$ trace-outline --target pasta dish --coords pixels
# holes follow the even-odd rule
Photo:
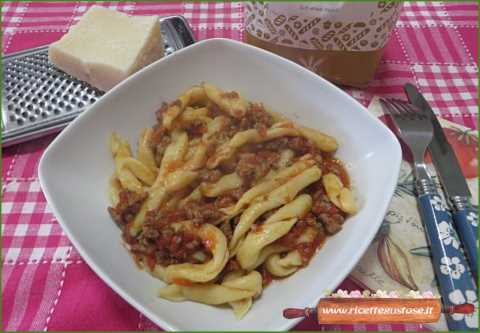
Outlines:
[[[155,125],[142,131],[138,141],[136,157],[127,141],[114,132],[110,138],[110,147],[116,169],[110,181],[110,201],[109,213],[122,230],[123,240],[138,266],[168,284],[159,291],[159,297],[173,301],[190,300],[212,305],[229,305],[239,319],[251,308],[253,301],[272,280],[289,276],[307,264],[329,235],[337,233],[347,217],[357,212],[357,205],[352,194],[348,175],[341,162],[333,156],[339,145],[334,138],[313,129],[296,124],[280,115],[268,110],[260,103],[248,102],[235,91],[225,92],[207,82],[188,90],[171,103],[163,105],[157,112]]]

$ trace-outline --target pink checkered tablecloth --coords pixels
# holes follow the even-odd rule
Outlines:
[[[8,331],[47,330],[158,330],[156,326],[117,295],[92,272],[64,234],[48,206],[39,184],[37,172],[38,163],[42,153],[55,135],[3,149],[2,166],[2,308],[3,328]],[[404,98],[402,87],[407,81],[416,84],[437,113],[447,119],[476,129],[478,109],[478,68],[477,64],[478,28],[478,5],[474,2],[465,3],[449,2],[407,2],[386,49],[374,81],[365,90],[345,89],[355,98],[367,106],[373,95]],[[2,2],[2,47],[5,54],[49,43],[60,38],[91,4],[84,2],[33,2]],[[224,37],[240,40],[243,36],[243,3],[211,3],[101,2],[106,6],[137,15],[163,15],[182,14],[188,19],[198,39]],[[307,319],[297,326],[296,330],[414,330],[423,328],[413,325],[358,325],[321,327]],[[353,282],[347,279],[341,287],[355,288]]]

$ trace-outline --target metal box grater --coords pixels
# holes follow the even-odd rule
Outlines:
[[[103,92],[94,88],[85,82],[78,80],[54,67],[48,60],[48,45],[4,56],[2,61],[3,71],[2,110],[2,146],[4,147],[40,137],[61,130],[77,116],[101,97]],[[165,43],[165,54],[168,55],[195,42],[191,28],[183,17],[179,15],[161,18],[161,28]]]

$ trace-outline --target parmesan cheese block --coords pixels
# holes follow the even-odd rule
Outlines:
[[[162,57],[164,53],[164,49],[158,16],[129,16],[123,13],[97,6],[92,6],[84,15],[76,25],[72,26],[68,33],[49,47],[49,59],[55,66],[76,78],[85,81],[101,90],[106,91],[110,89],[133,73]]]

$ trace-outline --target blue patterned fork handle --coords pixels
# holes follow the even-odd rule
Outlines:
[[[417,181],[418,202],[420,207],[420,212],[426,231],[431,250],[433,268],[444,304],[446,307],[464,303],[469,303],[473,304],[477,303],[477,291],[471,275],[467,261],[461,249],[460,243],[452,221],[451,215],[447,211],[431,180],[421,179]],[[452,314],[446,315],[447,323],[449,330],[477,331],[478,327],[478,313],[468,315],[462,314]]]
[[[453,219],[466,253],[475,281],[477,281],[478,277],[477,269],[478,261],[478,214],[472,207],[470,203],[469,198],[457,196],[458,197],[451,197],[450,200],[454,209],[453,210]]]

